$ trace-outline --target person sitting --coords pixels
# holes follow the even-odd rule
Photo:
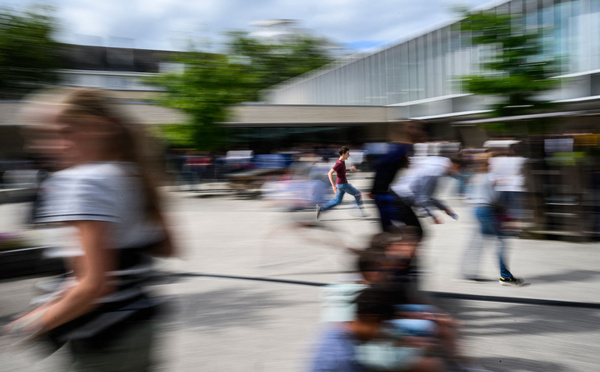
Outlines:
[[[390,365],[396,370],[401,371],[424,372],[436,372],[444,370],[443,363],[437,358],[423,354],[418,347],[412,347],[408,349],[393,348],[383,349],[377,345],[370,348],[368,342],[380,340],[387,335],[386,328],[395,315],[394,303],[391,299],[389,290],[379,287],[369,287],[362,291],[355,300],[356,309],[355,320],[330,324],[318,340],[310,368],[311,372],[331,372],[335,371],[358,372],[379,369],[379,366]],[[392,356],[393,363],[385,363],[376,360],[383,352],[387,357]],[[368,348],[362,350],[361,345]]]

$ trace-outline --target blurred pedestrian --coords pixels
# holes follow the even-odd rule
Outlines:
[[[524,280],[513,276],[508,267],[506,260],[506,239],[501,222],[504,206],[499,196],[499,192],[496,187],[496,179],[495,175],[489,172],[489,160],[485,156],[481,166],[481,171],[473,177],[474,193],[472,201],[475,205],[475,214],[479,224],[478,231],[475,231],[469,244],[463,255],[461,270],[461,276],[468,280],[482,280],[479,276],[478,269],[481,252],[485,244],[485,238],[493,237],[498,240],[498,248],[497,252],[500,271],[500,284],[508,286],[520,286],[524,284]]]
[[[433,219],[434,223],[438,224],[442,223],[442,219],[434,213],[434,208],[441,210],[454,219],[458,218],[457,214],[443,202],[434,196],[437,189],[439,179],[444,176],[452,175],[458,172],[462,163],[460,159],[455,157],[450,158],[438,156],[428,156],[418,162],[418,164],[412,165],[409,169],[392,188],[396,195],[397,223],[408,226],[415,226],[417,229],[417,234],[421,240],[424,234],[422,226],[417,216],[416,210],[425,214]]]
[[[403,121],[390,124],[389,131],[390,142],[387,145],[386,152],[378,157],[374,163],[375,174],[369,196],[375,200],[375,203],[379,211],[381,227],[383,231],[389,231],[393,226],[392,221],[398,219],[395,201],[397,197],[390,191],[390,186],[395,179],[398,171],[408,166],[409,162],[408,157],[412,151],[413,143],[422,137],[422,126],[420,122],[416,121]]]
[[[117,113],[102,91],[87,89],[68,89],[54,93],[49,103],[35,103],[36,120],[44,120],[30,133],[37,133],[31,150],[43,151],[54,158],[57,171],[44,182],[37,219],[41,223],[59,223],[70,227],[78,244],[78,253],[67,261],[72,276],[63,282],[61,289],[54,294],[53,299],[16,320],[7,326],[6,332],[26,338],[51,340],[56,346],[69,345],[72,359],[71,371],[148,371],[152,363],[152,352],[155,330],[154,318],[157,312],[157,302],[147,295],[144,287],[153,274],[151,256],[172,256],[174,251],[157,192],[147,160],[141,153],[140,143],[144,135]]]
[[[509,149],[509,151],[501,156],[495,156],[489,159],[490,163],[489,170],[495,177],[495,187],[498,193],[499,201],[505,208],[505,212],[503,217],[506,227],[510,225],[510,229],[517,233],[521,230],[523,215],[523,203],[525,190],[525,180],[524,171],[527,160],[524,156],[519,156],[515,150],[520,147],[513,144]]]
[[[367,215],[362,205],[361,192],[348,183],[346,175],[347,171],[345,162],[350,155],[350,149],[346,146],[342,146],[338,151],[339,157],[332,169],[328,173],[328,177],[332,187],[333,192],[336,196],[335,198],[330,200],[324,204],[317,204],[316,211],[316,218],[319,219],[321,214],[322,213],[338,205],[342,202],[345,193],[348,193],[354,196],[358,210],[361,216],[366,217]],[[336,173],[337,177],[335,183],[333,180],[333,173]],[[356,171],[356,167],[352,166],[349,171]]]
[[[419,372],[426,372],[443,371],[443,363],[437,358],[428,356],[418,351],[413,347],[399,348],[397,344],[398,340],[392,340],[383,347],[379,344],[373,344],[374,350],[370,347],[369,342],[381,339],[385,333],[395,315],[394,301],[390,296],[390,291],[383,288],[369,287],[362,291],[355,300],[355,317],[351,321],[330,324],[318,341],[311,363],[310,371],[317,372],[321,371],[326,372],[360,372],[369,370],[368,365],[373,364],[379,366],[383,364],[379,358],[392,356],[390,364],[395,366],[399,370]],[[361,347],[367,345],[367,350]]]

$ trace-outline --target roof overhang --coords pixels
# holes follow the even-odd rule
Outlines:
[[[461,121],[453,123],[456,125],[473,125],[490,123],[503,122],[525,121],[529,120],[545,118],[565,117],[576,116],[593,116],[600,115],[600,110],[580,110],[578,111],[566,111],[558,112],[540,113],[524,115],[520,115],[504,117],[499,117],[480,119]]]
[[[347,106],[325,105],[282,105],[260,104],[241,104],[230,107],[229,120],[220,124],[230,127],[258,127],[309,126],[363,125],[373,123],[383,123],[388,122],[388,110],[383,106]]]

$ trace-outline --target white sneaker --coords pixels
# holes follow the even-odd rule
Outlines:
[[[510,278],[504,279],[506,278],[501,278],[499,279],[499,283],[504,286],[509,286],[518,287],[523,286],[527,283],[525,283],[524,279],[520,278],[512,277]]]

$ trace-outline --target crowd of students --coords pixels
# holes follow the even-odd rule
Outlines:
[[[458,216],[446,203],[435,196],[441,177],[459,175],[465,167],[465,158],[458,156],[430,156],[410,159],[414,144],[424,138],[419,122],[406,121],[390,125],[390,141],[387,153],[381,155],[374,165],[375,173],[372,186],[368,194],[374,200],[379,213],[381,232],[373,236],[370,246],[363,250],[353,250],[357,254],[355,270],[360,275],[353,281],[329,285],[324,290],[324,309],[323,320],[328,324],[316,345],[310,371],[486,371],[482,368],[475,366],[461,353],[459,345],[459,323],[433,303],[418,287],[418,252],[425,233],[419,217],[429,217],[435,223],[442,223],[438,210],[457,220]],[[498,253],[501,285],[522,286],[525,280],[513,276],[508,267],[506,259],[506,246],[502,229],[500,205],[504,204],[506,177],[497,177],[488,171],[489,153],[479,160],[470,197],[479,226],[465,254],[460,276],[469,280],[480,280],[478,273],[478,258],[483,247],[482,238],[491,235],[499,240]],[[355,197],[358,208],[362,207],[361,193],[347,182],[345,161],[349,156],[350,148],[342,147],[339,151],[340,157],[328,174],[336,198],[324,204],[317,205],[317,219],[326,211],[338,205],[346,191]],[[339,176],[336,184],[331,177],[334,172]]]
[[[143,135],[120,114],[103,92],[87,89],[63,89],[44,92],[34,96],[26,116],[34,123],[26,132],[29,150],[51,165],[54,173],[44,182],[36,208],[36,221],[40,223],[61,223],[69,228],[78,248],[66,258],[68,274],[47,302],[26,312],[4,329],[7,334],[20,339],[49,339],[57,346],[69,343],[73,360],[72,371],[148,371],[152,364],[151,350],[155,332],[154,321],[159,304],[146,294],[145,287],[153,274],[152,256],[168,257],[176,254],[148,159],[144,154]],[[457,214],[434,196],[440,177],[455,173],[460,165],[460,158],[427,157],[419,165],[408,170],[397,184],[392,184],[399,171],[407,167],[412,144],[420,140],[422,133],[418,122],[408,121],[391,125],[389,149],[375,165],[374,183],[368,194],[378,207],[382,232],[374,235],[367,249],[355,251],[357,279],[324,287],[323,318],[328,325],[316,345],[310,371],[403,371],[426,372],[449,371],[485,371],[473,365],[461,352],[459,345],[459,323],[418,290],[418,252],[424,233],[417,214],[425,214],[440,223],[436,208],[457,220]],[[338,150],[339,159],[327,175],[336,198],[317,206],[317,217],[340,203],[345,193],[351,194],[364,217],[362,193],[347,182],[345,162],[351,151],[347,146]],[[483,234],[492,234],[500,238],[492,205],[496,197],[490,180],[480,192],[481,205],[477,210]],[[523,284],[509,272],[500,249],[501,283],[517,285]]]

